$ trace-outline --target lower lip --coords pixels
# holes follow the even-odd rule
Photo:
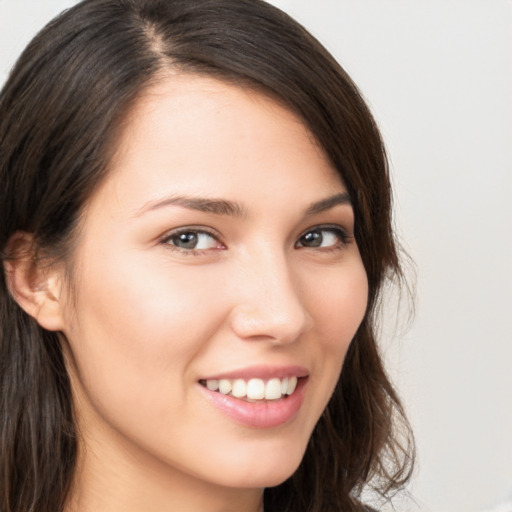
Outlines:
[[[209,390],[203,386],[199,385],[212,404],[233,420],[243,425],[256,428],[271,428],[280,426],[285,424],[292,420],[298,412],[302,404],[305,392],[305,388],[307,383],[307,378],[300,378],[294,393],[284,398],[277,400],[249,402],[226,395],[219,392]]]

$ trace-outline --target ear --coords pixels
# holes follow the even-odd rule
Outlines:
[[[23,232],[17,232],[10,238],[7,248],[8,257],[4,263],[7,285],[11,294],[22,309],[36,320],[41,327],[51,331],[60,331],[64,329],[62,309],[62,294],[63,272],[61,265],[53,265],[38,259],[37,254],[37,247],[31,234]]]

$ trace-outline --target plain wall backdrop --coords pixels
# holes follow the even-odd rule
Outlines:
[[[512,511],[512,315],[512,1],[506,0],[276,0],[272,1],[300,21],[329,48],[359,86],[379,122],[389,150],[395,188],[396,222],[404,246],[415,261],[417,269],[417,294],[416,319],[401,337],[386,337],[382,347],[415,429],[418,447],[418,466],[410,490],[413,499],[396,504],[398,511],[455,512]],[[76,2],[61,0],[0,0],[0,83],[4,82],[11,66],[30,38],[56,13]],[[392,306],[387,314],[394,317]]]

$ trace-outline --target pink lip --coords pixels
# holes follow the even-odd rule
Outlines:
[[[226,395],[221,394],[220,392],[208,390],[206,387],[199,385],[200,390],[204,393],[209,401],[224,414],[238,423],[247,426],[257,428],[268,428],[277,427],[291,421],[297,414],[301,406],[303,401],[308,380],[307,378],[301,378],[298,382],[297,387],[293,394],[279,400],[249,402]],[[231,378],[245,378],[237,372],[236,377],[228,377]],[[259,373],[259,378],[268,378],[266,377],[261,377]],[[251,376],[256,376],[252,372]]]
[[[201,380],[240,379],[248,380],[252,378],[259,378],[264,380],[268,380],[272,378],[278,378],[282,379],[286,377],[290,377],[294,376],[298,377],[305,377],[309,375],[309,371],[303,367],[294,365],[288,366],[261,366],[253,366],[227,372],[221,374],[217,374],[202,378]]]

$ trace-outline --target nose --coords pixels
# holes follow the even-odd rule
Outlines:
[[[248,258],[251,262],[245,261],[236,272],[236,280],[232,281],[235,287],[234,306],[231,311],[230,318],[231,328],[239,338],[246,340],[267,340],[277,344],[288,344],[294,342],[305,332],[311,328],[313,320],[303,302],[305,298],[301,292],[299,279],[291,270],[285,255],[263,254],[260,251],[259,256],[255,254]]]

